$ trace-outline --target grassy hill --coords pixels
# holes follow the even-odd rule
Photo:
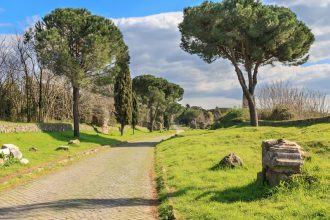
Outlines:
[[[159,192],[162,203],[160,207],[160,213],[164,219],[171,213],[172,204],[176,215],[180,219],[330,219],[330,124],[321,124],[305,127],[262,127],[258,128],[246,127],[229,128],[212,131],[202,130],[188,130],[179,136],[163,142],[158,145],[156,151],[157,172]],[[301,179],[295,179],[291,184],[284,184],[279,187],[271,189],[256,181],[257,174],[261,169],[261,140],[283,138],[297,142],[310,154],[310,160],[306,161],[304,167],[304,173],[310,177],[308,181]],[[229,170],[216,170],[212,169],[223,157],[233,151],[242,158],[245,164],[244,168]],[[165,198],[170,197],[170,202]]]

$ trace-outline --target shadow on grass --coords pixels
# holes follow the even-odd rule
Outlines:
[[[48,210],[53,210],[63,212],[67,209],[71,210],[73,209],[77,209],[81,210],[86,209],[109,208],[121,207],[138,206],[156,206],[156,201],[152,199],[134,198],[119,198],[117,199],[73,199],[53,201],[52,202],[36,203],[14,206],[0,208],[0,219],[12,219],[23,216],[27,218],[28,217],[33,217],[33,213],[38,214],[39,211]],[[32,214],[32,216],[29,215]]]
[[[97,144],[102,146],[109,145],[113,145],[121,143],[122,142],[118,140],[113,138],[103,136],[98,134],[91,134],[83,132],[81,133],[80,134],[80,141],[86,143]],[[45,132],[45,134],[47,134],[53,138],[60,141],[67,142],[72,139],[74,139],[72,135],[72,131],[66,131],[64,132]]]
[[[241,187],[236,187],[225,189],[227,190],[219,191],[215,190],[207,191],[201,194],[194,199],[198,200],[210,196],[210,200],[219,202],[224,203],[246,202],[251,202],[267,198],[267,197],[271,196],[271,189],[265,186],[261,183],[257,181],[256,181]]]

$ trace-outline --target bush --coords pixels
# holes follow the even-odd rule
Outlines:
[[[220,118],[213,124],[212,129],[226,128],[229,127],[242,124],[245,121],[249,118],[248,115],[248,109],[231,109],[233,110],[228,111],[225,115]]]
[[[258,113],[258,119],[261,120],[270,120],[272,113],[272,111],[267,109],[260,109]]]
[[[294,115],[289,109],[285,108],[275,108],[272,112],[269,120],[277,121],[281,121],[293,119],[294,117]]]
[[[259,115],[259,119],[262,120],[276,121],[280,121],[291,120],[295,118],[295,115],[290,109],[281,107],[276,107],[275,109],[271,110],[266,110],[264,109],[260,111]]]

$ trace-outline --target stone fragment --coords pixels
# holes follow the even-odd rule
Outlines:
[[[38,149],[36,147],[32,147],[28,149],[30,150],[28,151],[32,152],[36,152]]]
[[[233,168],[243,166],[243,162],[241,158],[235,154],[233,153],[232,153],[228,155],[223,158],[219,163],[219,167],[224,167],[222,168],[228,167]]]
[[[80,140],[78,139],[73,139],[75,140],[71,140],[67,143],[70,144],[80,144]]]
[[[8,157],[10,154],[10,150],[8,149],[0,149],[0,158],[4,157]]]
[[[22,158],[21,160],[20,158],[20,163],[24,165],[28,164],[29,162],[26,158]]]
[[[10,153],[10,157],[11,155],[12,157],[17,159],[21,159],[23,155],[22,154],[18,147],[12,144],[3,144],[2,147],[2,149],[9,149]]]
[[[262,142],[262,171],[258,175],[258,179],[259,179],[271,186],[277,186],[281,181],[285,181],[290,179],[294,176],[301,174],[301,170],[304,162],[304,157],[305,153],[299,145],[294,142],[289,141],[281,139],[277,140],[267,140]]]
[[[69,146],[61,146],[57,148],[56,147],[56,151],[69,151]]]

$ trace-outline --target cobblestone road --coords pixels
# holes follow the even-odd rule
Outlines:
[[[151,173],[153,169],[154,145],[162,138],[158,138],[143,142],[128,143],[117,147],[111,148],[110,150],[82,160],[64,168],[57,172],[46,176],[6,192],[0,193],[0,219],[114,219],[139,219],[143,220],[152,219],[156,219],[156,202],[154,194]]]

